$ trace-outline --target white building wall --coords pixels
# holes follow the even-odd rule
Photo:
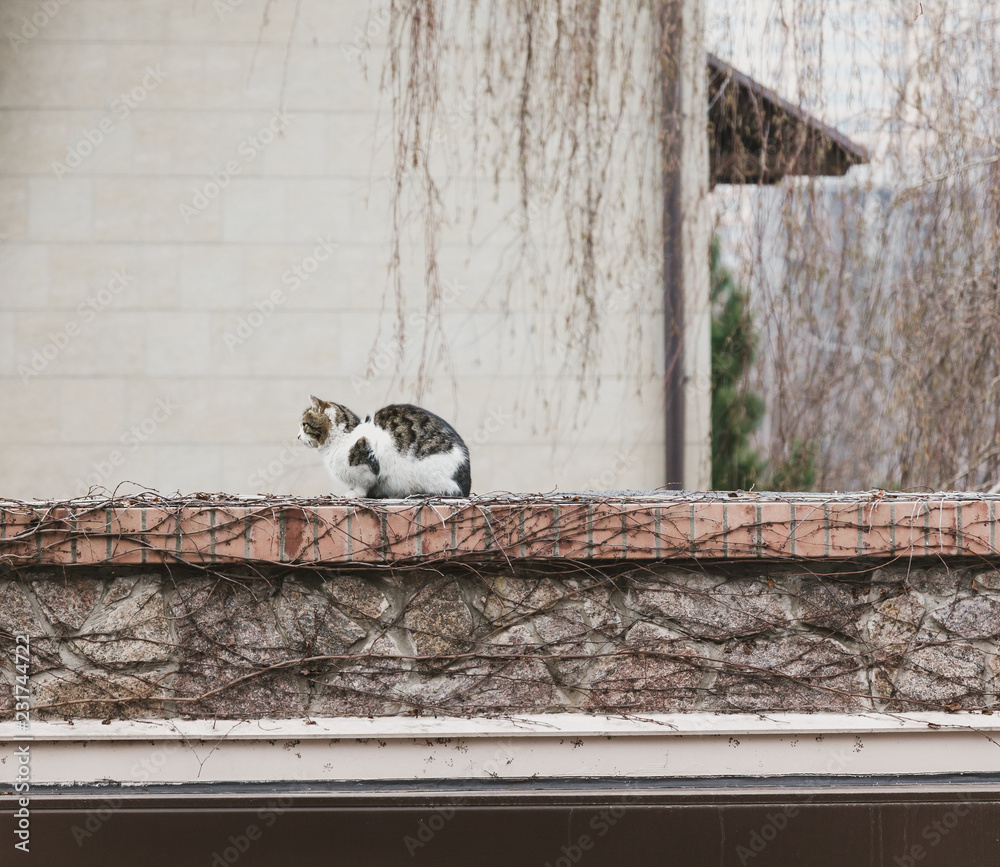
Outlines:
[[[683,41],[681,102],[684,119],[682,202],[683,219],[682,238],[685,303],[685,420],[684,485],[688,490],[711,488],[712,459],[711,444],[712,430],[711,311],[709,261],[707,244],[710,237],[708,177],[709,173],[707,91],[704,8],[700,0],[684,0],[681,25],[687,37]]]
[[[584,384],[588,398],[577,408],[578,381],[561,365],[560,309],[540,310],[531,295],[514,291],[507,304],[494,279],[513,235],[514,187],[505,187],[494,201],[490,179],[473,177],[452,186],[455,201],[479,206],[476,221],[453,225],[444,235],[440,272],[449,292],[442,321],[447,351],[426,391],[415,390],[411,358],[399,359],[391,337],[396,312],[383,298],[389,260],[387,105],[378,95],[385,17],[365,3],[279,0],[149,0],[3,0],[0,9],[0,496],[70,497],[97,483],[112,488],[126,480],[161,490],[322,494],[333,486],[311,452],[295,444],[298,418],[311,392],[367,413],[391,401],[418,401],[453,421],[472,449],[473,491],[656,487],[663,483],[662,299],[656,268],[628,275],[630,293],[642,293],[643,320],[616,306],[603,315],[599,374]],[[413,345],[420,345],[423,267],[417,244],[404,248],[404,278]]]

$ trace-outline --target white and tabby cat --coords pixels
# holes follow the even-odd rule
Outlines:
[[[463,440],[449,423],[427,410],[407,404],[396,404],[385,407],[363,421],[347,407],[311,396],[312,404],[302,415],[299,438],[306,446],[318,449],[331,476],[347,485],[351,496],[378,498],[399,498],[412,495],[469,496],[471,484],[469,452]]]

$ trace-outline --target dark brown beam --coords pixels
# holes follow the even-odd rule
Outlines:
[[[661,69],[662,103],[661,128],[664,188],[663,224],[665,353],[665,399],[666,489],[682,490],[684,486],[684,451],[685,429],[684,383],[684,296],[681,240],[682,202],[682,149],[681,76],[680,67],[682,28],[681,23],[682,0],[666,0],[661,6],[663,42]]]

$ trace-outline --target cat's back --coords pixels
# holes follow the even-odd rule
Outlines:
[[[372,418],[372,422],[390,435],[397,450],[402,454],[417,458],[422,458],[450,452],[457,447],[467,455],[468,450],[464,442],[452,425],[442,418],[424,408],[409,404],[391,404],[377,411]]]

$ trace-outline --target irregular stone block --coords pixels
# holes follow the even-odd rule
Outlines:
[[[539,659],[537,654],[551,652],[540,645],[537,634],[526,624],[518,624],[489,637],[477,646],[477,656],[437,668],[433,673],[417,676],[410,688],[410,701],[417,705],[422,701],[429,707],[448,713],[471,715],[496,712],[508,701],[512,710],[541,712],[570,705],[556,687],[550,668],[552,661]]]
[[[104,605],[109,605],[121,600],[129,596],[142,576],[136,576],[128,575],[124,576],[115,577],[110,586],[107,590],[103,602]],[[154,573],[148,577],[155,579],[160,577]]]
[[[590,626],[606,635],[612,635],[621,631],[623,625],[621,615],[611,600],[612,588],[605,586],[597,586],[584,593],[581,600],[582,607]]]
[[[49,673],[32,682],[32,715],[41,718],[112,718],[127,719],[168,716],[161,701],[155,699],[164,695],[161,687],[162,673],[137,675],[99,670]]]
[[[177,702],[177,711],[182,713],[245,717],[301,715],[307,711],[310,690],[295,670],[261,671],[272,665],[301,655],[289,651],[278,628],[272,607],[274,587],[261,580],[239,583],[199,577],[178,579],[170,603],[181,650],[180,669],[170,682],[173,694],[184,699],[206,696],[196,702]]]
[[[1000,635],[1000,601],[987,597],[978,595],[954,601],[934,611],[932,617],[948,631],[967,639],[988,639]]]
[[[905,579],[906,586],[919,593],[946,598],[953,597],[964,569],[952,569],[945,566],[923,566],[905,570],[902,574],[896,569],[891,573],[901,581]],[[874,576],[878,577],[884,570],[877,570]]]
[[[562,598],[561,587],[555,580],[545,576],[516,574],[514,575],[485,576],[481,582],[484,589],[477,602],[483,613],[485,620],[494,627],[502,628],[521,621],[531,615],[542,612],[554,605]]]
[[[992,653],[989,657],[987,692],[987,703],[994,706],[1000,705],[1000,651]]]
[[[888,699],[896,692],[895,679],[898,675],[897,670],[878,665],[871,668],[869,672],[870,686],[873,698],[878,699]],[[876,709],[882,709],[877,706]]]
[[[565,709],[568,703],[554,684],[552,675],[543,661],[530,656],[520,658],[501,660],[478,660],[442,677],[447,679],[447,690],[437,689],[438,694],[448,692],[438,702],[438,707],[447,712],[471,715],[487,715],[511,712],[544,712],[556,709]]]
[[[205,659],[213,663],[250,670],[278,662],[288,657],[284,639],[277,628],[271,604],[274,588],[266,582],[258,580],[242,583],[201,577],[180,579],[176,582],[170,606],[172,615],[175,619],[183,669],[192,661]]]
[[[89,618],[84,628],[70,643],[74,650],[96,664],[115,667],[137,664],[162,663],[175,657],[177,650],[171,635],[169,622],[165,616],[163,596],[159,580],[146,577],[134,584],[130,595],[99,609]]]
[[[973,586],[978,590],[992,592],[1000,592],[1000,571],[993,569],[973,572],[972,577]]]
[[[358,658],[349,662],[336,671],[324,675],[313,680],[313,696],[309,711],[318,714],[338,716],[382,716],[408,712],[416,707],[425,707],[425,694],[418,692],[415,703],[407,687],[411,678],[410,672],[403,660],[401,652],[389,636],[381,636],[372,645],[366,654],[358,654]]]
[[[699,699],[699,687],[709,665],[697,657],[705,656],[706,648],[694,642],[677,640],[671,633],[648,623],[639,623],[628,632],[624,644],[614,655],[600,658],[591,670],[583,709],[594,712],[663,712],[694,709]]]
[[[199,716],[205,715],[234,719],[301,717],[308,712],[309,691],[295,673],[288,671],[265,671],[257,674],[253,668],[218,665],[208,662],[189,666],[170,678],[168,693],[177,714]]]
[[[607,645],[611,638],[610,633],[593,627],[586,616],[583,604],[578,601],[566,604],[532,618],[530,622],[539,637],[538,644],[546,655],[561,658],[549,659],[549,664],[554,666],[561,684],[574,685],[593,662],[593,655]]]
[[[32,676],[39,673],[61,667],[58,642],[49,636],[49,627],[36,614],[29,597],[25,582],[14,580],[0,586],[0,654],[7,665],[13,665],[17,635],[28,635],[30,647],[29,672]]]
[[[867,584],[806,575],[802,576],[797,602],[798,619],[802,622],[855,638],[860,635],[859,622],[870,605],[871,589]]]
[[[941,710],[942,706],[958,708],[981,707],[990,703],[984,693],[985,655],[979,649],[965,645],[951,645],[923,647],[909,654],[903,668],[896,678],[890,696],[895,699],[887,709],[894,711],[917,710]]]
[[[374,584],[362,578],[349,575],[337,575],[333,578],[325,579],[323,583],[326,591],[348,618],[363,617],[373,620],[377,619],[391,606],[385,595]]]
[[[708,575],[666,569],[659,578],[651,578],[645,573],[632,573],[628,604],[644,619],[653,619],[661,624],[671,620],[686,637],[718,640],[767,632],[788,623],[789,617],[784,607],[787,601],[782,592],[759,580],[734,579],[727,581]]]
[[[472,645],[473,620],[456,581],[433,581],[424,585],[408,603],[403,618],[403,624],[409,633],[418,656],[450,655],[467,652]]]
[[[340,655],[366,635],[367,631],[344,615],[325,592],[325,583],[309,582],[288,576],[284,581],[274,604],[277,625],[285,637],[286,646],[291,654],[305,656]]]
[[[84,623],[99,599],[106,582],[98,579],[76,576],[69,578],[65,576],[59,577],[50,574],[46,577],[34,576],[31,581],[31,589],[50,622],[65,631],[79,629]]]
[[[484,655],[502,654],[517,655],[529,655],[538,653],[542,648],[542,644],[536,632],[526,623],[522,623],[493,634],[487,637],[478,647]]]
[[[897,656],[903,653],[911,646],[920,626],[924,613],[924,606],[921,598],[914,593],[901,596],[891,597],[875,604],[866,627],[868,643],[876,659],[883,660]]]
[[[850,711],[870,708],[865,670],[859,659],[839,643],[829,638],[814,639],[803,636],[791,636],[779,639],[751,642],[731,642],[725,647],[720,664],[721,669],[702,709],[724,711]]]
[[[540,645],[556,648],[578,647],[584,644],[592,642],[595,632],[586,621],[581,607],[563,606],[531,618],[529,622],[538,633]]]

